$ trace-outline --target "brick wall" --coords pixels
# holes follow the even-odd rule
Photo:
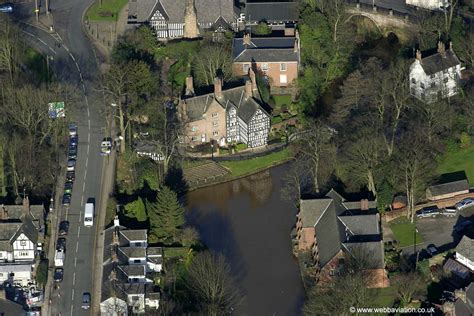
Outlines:
[[[264,70],[262,69],[264,62],[256,62],[255,65],[258,71],[258,72],[266,74],[269,78],[271,87],[287,87],[293,85],[298,76],[298,66],[297,62],[285,62],[286,66],[286,70],[284,71],[280,70],[280,62],[267,62],[268,70]],[[251,63],[247,63],[235,62],[233,65],[233,72],[235,76],[242,76],[249,75],[244,70],[243,64],[251,65]],[[280,75],[286,75],[286,83],[281,82]]]

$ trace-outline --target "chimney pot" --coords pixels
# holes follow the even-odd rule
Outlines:
[[[249,72],[248,74],[252,85],[252,89],[253,91],[257,91],[257,89],[256,76],[254,71],[252,67],[249,68]]]
[[[251,37],[250,33],[246,33],[245,35],[244,33],[243,40],[244,45],[251,45]]]
[[[360,203],[361,205],[361,210],[364,211],[368,211],[369,209],[369,204],[368,199],[361,199]]]
[[[444,58],[446,57],[445,50],[445,44],[441,41],[439,41],[438,44],[438,53]]]
[[[422,59],[422,55],[420,50],[417,50],[416,53],[416,59],[420,61],[421,63]]]
[[[222,98],[222,80],[218,77],[217,76],[214,80],[214,94],[216,98]]]

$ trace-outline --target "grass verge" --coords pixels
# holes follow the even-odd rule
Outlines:
[[[282,150],[265,156],[250,159],[246,160],[236,161],[232,161],[220,162],[219,164],[227,168],[231,171],[232,177],[238,177],[243,175],[252,173],[262,169],[268,168],[275,165],[285,162],[292,158],[290,151],[286,148]]]
[[[111,21],[117,21],[120,12],[126,4],[127,4],[128,0],[98,0],[95,4],[91,6],[87,13],[87,19],[90,21],[100,21],[104,22]]]
[[[469,146],[471,147],[449,151],[441,158],[438,166],[437,171],[440,174],[450,173],[459,171],[463,171],[465,172],[470,183],[474,183],[474,165],[472,162],[474,159],[474,146]]]
[[[391,286],[392,287],[383,288],[379,288],[369,289],[369,293],[370,293],[372,298],[371,307],[389,307],[393,306],[394,302],[397,297],[397,292],[395,287]]]
[[[415,231],[415,224],[409,223],[408,219],[404,218],[399,218],[390,222],[390,227],[395,237],[399,242],[400,247],[406,247],[414,244],[414,243],[418,244],[422,242],[422,239],[418,232]]]

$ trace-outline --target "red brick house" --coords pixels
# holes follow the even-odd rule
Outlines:
[[[389,286],[387,275],[385,271],[384,252],[379,214],[377,213],[375,202],[366,200],[351,202],[347,201],[335,191],[331,190],[324,198],[318,199],[301,200],[296,227],[297,251],[310,251],[314,266],[316,270],[318,282],[328,282],[344,270],[347,256],[362,260],[370,279],[370,287],[380,288]]]

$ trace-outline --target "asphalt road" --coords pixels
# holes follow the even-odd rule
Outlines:
[[[75,86],[80,97],[80,105],[76,107],[66,107],[67,116],[78,125],[79,144],[74,186],[70,206],[61,208],[59,218],[68,220],[70,224],[66,247],[66,257],[64,265],[64,278],[59,287],[52,292],[51,315],[87,315],[91,312],[81,309],[83,292],[93,292],[93,262],[97,228],[96,221],[91,229],[83,226],[84,205],[88,199],[93,199],[98,207],[99,203],[103,165],[103,159],[99,154],[99,144],[105,133],[104,106],[102,95],[97,92],[97,77],[99,73],[95,56],[88,38],[84,33],[81,22],[83,13],[93,0],[78,1],[74,0],[51,0],[50,8],[54,18],[54,27],[59,36],[52,37],[49,33],[29,25],[20,23],[26,38],[31,45],[53,58],[50,64],[58,79]],[[33,2],[16,5],[16,20],[23,23],[33,12]],[[93,301],[101,298],[92,297]],[[54,262],[54,257],[49,259]],[[96,217],[98,211],[96,207]]]

